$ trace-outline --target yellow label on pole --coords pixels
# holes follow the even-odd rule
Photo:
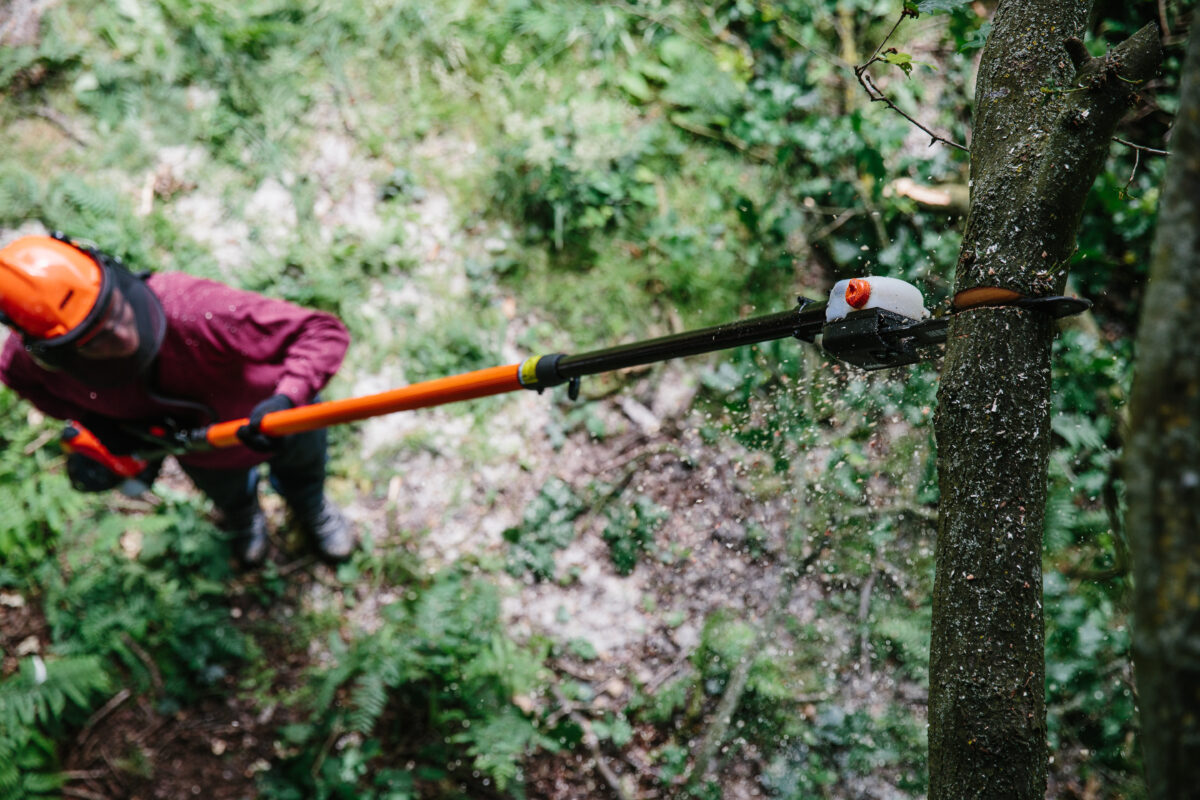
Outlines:
[[[534,356],[521,363],[519,371],[519,382],[524,386],[533,386],[537,384],[536,367],[542,356]]]

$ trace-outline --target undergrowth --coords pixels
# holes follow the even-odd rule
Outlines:
[[[335,666],[313,670],[310,682],[293,701],[312,714],[307,722],[293,724],[280,731],[286,747],[280,766],[266,777],[263,796],[283,800],[332,797],[389,798],[427,796],[438,783],[454,782],[471,795],[470,785],[520,795],[523,760],[536,748],[559,746],[513,698],[530,697],[544,681],[545,645],[519,645],[507,635],[500,620],[498,595],[494,586],[452,569],[409,587],[405,597],[381,608],[379,629],[346,641],[332,633],[327,645]]]

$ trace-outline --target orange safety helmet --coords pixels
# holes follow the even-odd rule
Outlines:
[[[97,304],[104,284],[104,274],[99,264],[86,253],[68,243],[52,237],[32,235],[20,238],[0,250],[0,319],[31,339],[51,339],[66,335],[83,324]]]
[[[96,386],[117,386],[141,377],[156,358],[166,332],[166,316],[160,301],[147,285],[148,273],[132,274],[119,260],[55,232],[50,236],[26,236],[0,249],[0,321],[20,334],[25,350],[41,369],[62,372],[86,384]],[[81,347],[104,332],[114,313],[126,303],[132,308],[137,334],[137,351],[120,357],[94,359],[81,352]]]

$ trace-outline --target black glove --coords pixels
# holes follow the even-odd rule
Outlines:
[[[281,394],[276,394],[257,404],[252,410],[248,419],[248,424],[240,427],[236,432],[237,438],[246,446],[255,451],[267,453],[276,451],[282,445],[283,437],[272,437],[262,433],[260,427],[263,417],[270,413],[293,408],[294,404],[290,398]]]
[[[71,484],[74,489],[81,492],[98,492],[105,491],[115,488],[124,482],[125,478],[96,461],[81,453],[69,453],[66,462],[67,473]]]
[[[68,476],[72,486],[76,491],[87,492],[102,492],[125,485],[122,490],[133,496],[150,489],[157,477],[163,462],[161,458],[148,462],[145,468],[136,475],[129,478],[122,476],[82,453],[69,453],[66,464]]]

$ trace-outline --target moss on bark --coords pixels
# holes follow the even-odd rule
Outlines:
[[[1046,774],[1041,554],[1049,446],[1050,347],[1055,326],[1043,315],[1014,308],[982,308],[959,314],[950,326],[936,422],[941,497],[932,626],[929,748],[931,800],[990,798],[1043,800]],[[1101,169],[1113,131],[1137,87],[1155,72],[1161,57],[1156,31],[1147,27],[1101,59],[1090,59],[1072,40],[1082,35],[1091,3],[1064,0],[1009,0],[1000,3],[980,66],[972,145],[971,206],[955,278],[955,290],[996,286],[1035,296],[1061,292],[1087,190]]]

